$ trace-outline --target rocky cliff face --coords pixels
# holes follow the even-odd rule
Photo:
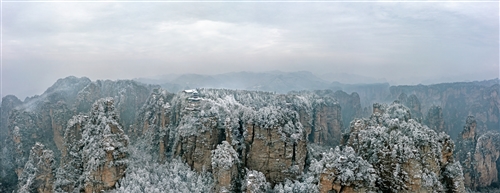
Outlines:
[[[374,103],[378,103],[391,101],[396,100],[400,93],[394,96],[389,97],[391,94],[390,89],[390,85],[387,83],[362,84],[345,85],[339,84],[334,82],[330,89],[335,90],[340,90],[344,91],[348,93],[356,92],[359,96],[361,100],[361,107],[370,107]],[[371,112],[368,112],[368,114],[363,114],[363,116],[370,116]]]
[[[489,132],[482,135],[478,139],[474,156],[474,160],[477,162],[475,168],[477,175],[476,181],[477,187],[487,187],[493,185],[498,187],[499,181],[499,171],[500,142],[500,133],[496,132]]]
[[[489,130],[494,131],[500,131],[498,128],[500,117],[500,87],[497,80],[489,84],[483,84],[480,82],[454,83],[448,83],[432,85],[402,86],[392,86],[390,89],[390,98],[396,98],[402,93],[409,93],[414,94],[420,100],[422,112],[426,112],[430,109],[432,105],[437,105],[442,107],[443,118],[446,123],[446,131],[453,137],[458,136],[463,125],[462,118],[471,115],[476,117],[478,133],[483,133]]]
[[[9,168],[9,171],[2,172],[1,187],[13,187],[7,184],[13,184],[16,178],[20,175],[29,155],[29,151],[36,141],[43,143],[46,148],[53,151],[56,163],[60,163],[60,158],[66,156],[67,152],[64,146],[64,133],[67,126],[67,122],[73,115],[89,112],[95,100],[105,97],[113,97],[116,103],[118,116],[123,119],[125,125],[123,129],[126,133],[135,121],[135,115],[138,110],[144,103],[153,87],[137,83],[133,81],[97,81],[93,82],[86,78],[67,77],[58,81],[41,95],[28,98],[22,103],[11,96],[4,97],[3,101],[2,114],[1,131],[6,131],[2,138],[7,139],[0,141],[3,153],[1,157],[1,168]]]
[[[246,167],[261,171],[273,183],[295,176],[303,170],[307,151],[305,147],[308,137],[312,142],[332,147],[339,144],[344,122],[360,114],[359,96],[355,93],[348,95],[342,92],[325,91],[293,93],[284,95],[262,92],[238,92],[223,90],[215,90],[206,95],[210,101],[202,101],[188,93],[172,94],[160,89],[150,95],[154,87],[138,84],[132,81],[91,81],[86,78],[69,77],[59,80],[42,95],[28,98],[23,102],[6,97],[1,111],[6,111],[9,117],[3,117],[2,126],[8,133],[1,164],[10,169],[6,173],[15,179],[21,174],[28,157],[30,147],[37,141],[44,143],[46,147],[54,152],[56,165],[66,168],[58,171],[77,170],[71,175],[59,178],[67,180],[56,184],[59,191],[76,191],[85,185],[76,176],[84,175],[81,166],[73,161],[85,159],[74,152],[86,146],[80,144],[82,128],[86,127],[88,117],[79,114],[91,111],[93,102],[104,97],[113,97],[116,114],[123,124],[122,129],[134,142],[138,138],[149,143],[142,147],[156,153],[157,159],[161,162],[178,155],[197,171],[207,170],[211,171],[211,151],[224,140],[228,140],[242,157]],[[237,109],[224,109],[229,107],[223,101],[233,94]],[[268,149],[265,157],[258,152],[262,149]],[[277,162],[268,168],[268,162]],[[2,178],[4,186],[9,183]],[[343,113],[347,114],[346,118],[341,117]],[[260,113],[269,114],[263,117]],[[341,104],[347,107],[342,109]],[[10,183],[17,184],[15,180]]]
[[[474,182],[475,177],[476,173],[474,170],[473,162],[475,149],[476,148],[477,140],[476,130],[477,122],[473,116],[468,116],[463,130],[460,135],[457,141],[457,146],[456,151],[457,149],[456,157],[460,162],[463,167],[464,176],[465,180],[465,185],[468,187],[475,187]]]
[[[288,107],[299,113],[299,119],[306,132],[309,142],[332,147],[339,145],[343,129],[343,123],[347,118],[342,117],[345,113],[347,117],[355,117],[359,116],[360,109],[359,102],[359,97],[356,98],[357,94],[348,95],[345,93],[340,91],[335,93],[329,89],[324,91],[304,92],[293,92],[283,97],[283,101],[286,101]],[[345,109],[340,105],[345,105],[347,109]],[[340,100],[335,97],[339,96]]]
[[[500,133],[496,132],[488,132],[482,135],[478,136],[477,131],[477,120],[472,116],[468,116],[465,124],[464,129],[459,137],[457,144],[457,149],[458,151],[456,156],[463,166],[464,170],[465,185],[472,189],[479,189],[494,186],[498,186],[499,182],[499,168],[500,163],[499,159],[500,153]]]
[[[304,167],[306,154],[306,136],[298,118],[298,113],[287,108],[285,102],[277,99],[282,96],[266,93],[260,93],[244,91],[240,92],[223,90],[199,90],[199,93],[182,93],[172,100],[174,119],[172,129],[175,150],[174,154],[182,157],[190,166],[199,171],[205,169],[212,171],[211,153],[223,140],[227,140],[238,153],[244,167],[262,172],[273,183],[282,182],[286,177],[290,178],[299,175]],[[180,117],[176,122],[175,117]],[[273,105],[268,107],[262,105]],[[268,104],[264,103],[267,99]]]
[[[2,141],[2,142],[7,138],[8,128],[7,126],[10,113],[14,108],[22,104],[22,100],[21,102],[16,96],[11,95],[7,95],[2,99],[2,103],[0,107],[0,129],[3,129],[1,130],[0,131],[5,134],[4,135],[0,135],[0,141]]]
[[[23,103],[16,97],[11,95],[7,95],[2,99],[2,103],[0,107],[0,133],[2,133],[0,136],[0,151],[1,149],[0,158],[0,192],[12,192],[17,186],[18,182],[17,181],[18,177],[15,172],[15,168],[18,168],[14,164],[13,148],[7,148],[9,147],[13,147],[13,142],[11,139],[12,134],[7,127],[9,118],[11,112],[14,108]]]
[[[78,112],[88,112],[94,101],[101,98],[110,97],[114,97],[114,103],[116,108],[117,114],[122,121],[124,132],[129,135],[132,126],[136,120],[136,115],[149,97],[153,89],[157,89],[157,86],[145,85],[134,81],[126,80],[113,81],[107,80],[103,81],[97,80],[97,81],[89,83],[85,88],[81,89],[76,97],[77,98],[73,108]]]
[[[246,124],[247,137],[245,139],[246,151],[245,160],[245,164],[248,169],[255,170],[262,172],[272,184],[283,182],[286,178],[290,179],[294,179],[301,174],[305,166],[306,150],[306,142],[305,133],[301,127],[298,120],[298,114],[292,111],[278,109],[276,108],[264,108],[255,113],[253,120],[250,121],[254,124]]]
[[[420,112],[426,112],[426,103],[420,103],[419,93],[403,91],[411,95],[398,93],[399,102],[390,105],[374,104],[371,118],[361,119],[360,96],[356,93],[348,94],[341,91],[305,91],[280,94],[266,92],[213,89],[186,90],[177,94],[127,81],[91,81],[87,79],[68,78],[57,83],[41,96],[30,98],[22,103],[14,98],[5,98],[0,111],[7,111],[9,116],[2,115],[7,132],[2,148],[2,170],[14,176],[25,176],[19,179],[23,183],[1,181],[15,184],[17,188],[30,186],[26,176],[36,176],[26,165],[31,160],[29,151],[36,141],[45,144],[45,149],[53,151],[52,166],[60,166],[52,171],[52,178],[43,168],[43,180],[42,191],[69,192],[89,192],[110,191],[135,192],[139,191],[164,192],[169,190],[229,192],[307,192],[368,192],[372,191],[395,192],[422,192],[431,191],[464,192],[464,175],[467,185],[476,187],[493,186],[498,182],[498,156],[497,136],[492,134],[482,137],[478,133],[487,126],[484,122],[469,120],[461,138],[468,142],[458,142],[456,146],[464,149],[465,154],[457,154],[458,159],[470,159],[462,163],[465,172],[453,156],[454,143],[448,135],[436,131],[446,130],[444,108],[430,107],[424,120]],[[489,96],[480,95],[489,99],[496,96],[492,90]],[[48,168],[42,164],[34,167]],[[100,99],[103,95],[113,98]],[[432,129],[427,128],[422,122],[429,125]],[[350,132],[344,129],[348,124]]]
[[[413,119],[418,121],[420,123],[423,118],[421,110],[421,104],[416,95],[414,94],[410,94],[412,95],[408,96],[404,93],[401,93],[398,97],[399,102],[409,108]]]
[[[342,125],[341,118],[342,120],[341,113],[341,109],[340,105],[336,104],[320,104],[315,108],[313,120],[314,130],[312,134],[311,132],[312,138],[312,142],[322,145],[327,145],[334,146],[340,144],[340,138],[338,137],[342,135]]]
[[[19,185],[18,192],[23,193],[33,192],[44,193],[48,193],[53,192],[53,187],[55,178],[54,153],[50,150],[46,150],[43,144],[37,142],[30,151],[30,155],[19,178]]]
[[[310,142],[328,146],[340,143],[342,123],[341,108],[334,98],[327,96],[323,97],[310,92],[296,93],[284,95],[262,92],[239,91],[207,89],[185,91],[169,98],[165,92],[160,90],[153,92],[140,114],[138,130],[150,132],[157,137],[152,138],[147,135],[142,135],[139,140],[149,138],[140,143],[151,144],[153,152],[158,152],[168,160],[178,156],[196,171],[207,171],[225,174],[230,171],[231,175],[238,176],[238,180],[230,184],[238,183],[241,187],[246,183],[240,182],[245,175],[244,168],[262,173],[272,185],[282,183],[287,179],[295,179],[302,174],[306,165],[307,146],[307,137],[309,133]],[[227,141],[233,148],[241,161],[237,169],[226,170],[222,171],[213,167],[213,152],[222,141]],[[214,175],[214,180],[218,181],[218,175]],[[151,143],[146,141],[155,141]]]
[[[314,92],[316,94],[323,97],[331,97],[335,99],[337,101],[341,108],[342,122],[342,126],[347,126],[353,119],[362,117],[363,110],[361,106],[361,102],[359,94],[353,91],[350,95],[343,91],[339,90],[338,90],[334,92],[331,90],[319,90]]]
[[[128,144],[128,138],[125,134],[115,112],[114,102],[112,98],[105,98],[97,101],[93,104],[92,110],[88,116],[82,115],[73,117],[68,123],[68,127],[65,134],[65,144],[68,154],[64,156],[62,164],[57,173],[57,181],[55,190],[65,192],[79,192],[83,191],[89,193],[112,189],[114,188],[117,181],[123,177],[128,163],[128,152],[127,148]]]
[[[115,112],[114,102],[112,98],[106,98],[97,101],[93,106],[89,119],[89,123],[83,128],[82,139],[84,145],[82,151],[84,184],[84,188],[86,193],[97,192],[114,188],[117,181],[124,175],[127,164],[127,159],[128,153],[127,149],[128,143],[128,138],[125,134]]]
[[[171,101],[174,95],[162,89],[154,89],[147,101],[139,111],[136,122],[132,127],[129,133],[132,139],[138,139],[138,143],[142,145],[140,148],[154,155],[154,159],[160,161],[162,164],[166,159],[167,153],[172,151],[172,143],[170,140],[170,128],[172,121],[172,112]]]
[[[45,132],[45,130],[41,129],[42,125],[36,121],[40,120],[40,116],[33,112],[22,111],[16,110],[12,110],[10,118],[15,117],[14,121],[9,123],[10,129],[9,127],[8,137],[5,141],[6,147],[7,147],[5,156],[8,161],[12,161],[4,164],[13,166],[18,177],[23,173],[23,169],[25,164],[28,160],[31,147],[34,146],[37,141],[48,145],[44,145],[46,149],[57,149],[51,132]],[[54,152],[55,156],[61,155]]]
[[[172,100],[175,117],[172,126],[170,127],[172,135],[170,139],[174,142],[172,152],[176,156],[180,156],[190,166],[197,171],[207,170],[212,171],[211,165],[212,161],[211,160],[212,150],[214,150],[218,144],[224,140],[223,135],[224,130],[222,124],[217,115],[218,111],[214,111],[213,113],[206,113],[201,109],[210,110],[213,104],[209,101],[204,101],[194,93],[181,93]]]
[[[390,105],[374,105],[374,113],[370,119],[361,119],[354,121],[350,133],[345,140],[348,147],[330,153],[333,158],[323,155],[315,161],[310,161],[313,172],[304,172],[307,165],[306,135],[310,127],[310,142],[316,142],[327,134],[313,136],[320,122],[315,120],[315,112],[328,111],[327,104],[335,105],[334,100],[322,98],[311,93],[292,93],[288,95],[276,95],[271,93],[240,91],[203,89],[181,92],[170,100],[171,107],[170,126],[166,127],[169,134],[169,141],[173,141],[172,150],[166,150],[165,155],[179,156],[196,171],[211,171],[214,175],[215,188],[219,191],[226,190],[245,190],[254,189],[261,190],[268,183],[272,186],[276,185],[276,191],[290,187],[295,190],[310,186],[319,191],[326,191],[360,192],[377,190],[395,192],[422,192],[434,190],[456,192],[464,192],[462,169],[453,158],[454,142],[445,134],[439,134],[412,119],[411,110],[398,103]],[[231,154],[233,159],[242,161],[223,169],[214,167],[213,153],[222,142],[233,148],[236,155]],[[266,180],[255,178],[256,174],[262,174]],[[258,172],[250,177],[248,171]],[[222,155],[218,157],[232,157]],[[299,181],[291,182],[290,179]],[[335,120],[341,120],[338,116]]]
[[[440,132],[446,132],[446,127],[443,115],[442,108],[439,106],[434,106],[431,106],[427,113],[427,115],[424,120],[424,124],[425,124],[430,128],[439,133]]]
[[[449,136],[443,133],[439,134],[425,126],[412,119],[409,109],[398,103],[394,103],[388,106],[384,105],[374,105],[374,113],[370,119],[354,120],[351,125],[351,132],[347,140],[347,145],[353,147],[356,152],[364,159],[370,163],[377,172],[380,177],[377,181],[377,187],[386,192],[424,192],[439,191],[464,192],[465,188],[463,184],[462,171],[459,163],[454,161],[453,156],[454,143]]]
[[[331,150],[322,156],[324,157],[317,163],[323,168],[319,177],[319,192],[323,193],[334,192],[373,192],[377,191],[376,181],[379,177],[373,166],[355,153],[353,148],[348,146],[341,150],[337,146],[334,151]]]
[[[50,141],[56,145],[57,149],[56,153],[60,152],[65,153],[62,147],[64,131],[66,127],[66,122],[75,114],[89,112],[93,103],[98,99],[108,97],[113,97],[116,105],[118,116],[124,120],[125,130],[127,131],[135,120],[135,115],[140,108],[149,96],[149,94],[154,86],[149,86],[140,84],[133,81],[108,81],[110,80],[92,82],[87,78],[66,77],[68,78],[60,79],[40,96],[35,96],[27,99],[22,104],[18,104],[14,111],[21,113],[27,112],[33,114],[32,120],[27,122],[33,122],[38,128],[44,132],[49,133],[53,137]],[[15,115],[15,112],[9,112],[13,115],[6,122],[9,126],[7,128],[14,128],[12,123],[17,122],[21,124],[27,120],[17,120],[22,118]],[[34,128],[20,128],[24,130],[29,130]]]
[[[83,165],[82,150],[84,145],[82,138],[83,130],[89,122],[89,115],[78,115],[74,116],[68,121],[64,136],[64,147],[66,154],[62,157],[60,166],[57,171],[57,179],[56,184],[54,188],[56,192],[80,192],[83,188],[83,182],[81,178],[83,171]]]
[[[218,145],[216,149],[212,153],[212,164],[214,180],[214,192],[239,192],[241,187],[240,182],[240,175],[238,170],[240,162],[239,157],[237,153],[227,141],[223,141],[222,144]]]

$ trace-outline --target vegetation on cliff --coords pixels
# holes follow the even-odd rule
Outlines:
[[[498,184],[498,134],[493,132],[482,134],[477,121],[469,117],[456,149],[453,140],[442,131],[447,131],[442,106],[432,106],[424,118],[418,94],[400,94],[397,101],[391,104],[374,104],[372,116],[362,119],[359,95],[328,91],[304,91],[279,94],[270,92],[217,89],[196,89],[182,91],[176,94],[127,81],[98,81],[70,78],[58,82],[41,96],[30,98],[23,102],[9,96],[2,106],[2,113],[6,108],[10,117],[1,116],[8,135],[4,136],[1,159],[2,169],[2,191],[16,189],[21,192],[91,192],[100,191],[123,192],[325,192],[333,191],[342,192],[464,192],[466,187],[475,188],[489,187]],[[9,175],[16,176],[16,180],[6,179]],[[113,98],[100,97],[114,94]],[[349,124],[345,118],[353,119]],[[5,187],[14,183],[16,187]]]

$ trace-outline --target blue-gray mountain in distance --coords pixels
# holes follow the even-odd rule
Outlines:
[[[172,74],[147,78],[138,78],[137,81],[152,84],[158,84],[170,91],[175,92],[186,89],[199,88],[224,88],[231,89],[252,90],[271,91],[281,93],[285,93],[294,90],[310,90],[321,89],[342,88],[347,85],[351,84],[384,83],[388,85],[383,79],[378,79],[356,75],[344,74],[324,74],[319,77],[310,72],[305,71],[289,72],[276,71],[262,72],[244,72],[235,72],[213,75],[187,74],[180,75]],[[353,81],[355,79],[358,81]]]

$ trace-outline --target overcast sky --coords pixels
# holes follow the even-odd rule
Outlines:
[[[396,84],[415,84],[432,81],[436,82],[491,79],[499,77],[499,2],[435,3],[371,2],[274,2],[227,2],[223,3],[205,2],[121,3],[117,2],[99,3],[23,2],[3,2],[2,13],[3,56],[2,77],[2,96],[14,94],[21,98],[41,93],[58,79],[71,75],[79,77],[84,76],[93,79],[128,79],[174,73],[216,74],[237,71],[293,71],[306,70],[317,74],[330,73],[346,73],[385,79]]]

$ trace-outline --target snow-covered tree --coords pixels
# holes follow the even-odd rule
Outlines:
[[[68,121],[68,126],[65,133],[65,140],[66,154],[62,161],[61,167],[57,169],[57,180],[55,184],[55,192],[79,192],[84,190],[89,191],[100,191],[114,188],[116,181],[120,179],[123,175],[128,163],[127,157],[128,155],[128,138],[123,131],[115,111],[113,98],[105,98],[97,101],[93,104],[90,115],[77,115]],[[103,176],[103,171],[110,175]]]
[[[173,159],[168,161],[163,164],[159,163],[152,159],[151,155],[147,152],[140,150],[133,146],[129,146],[130,162],[124,178],[119,181],[115,190],[109,191],[118,193],[125,192],[136,193],[149,192],[153,193],[174,192],[191,192],[196,193],[211,192],[213,185],[213,179],[211,174],[207,172],[198,173],[192,170],[189,166],[178,159]]]
[[[237,184],[240,180],[238,171],[240,160],[237,153],[233,148],[227,141],[223,141],[221,144],[217,145],[216,149],[212,151],[212,158],[211,156],[212,164],[212,170],[214,177],[214,192],[222,192],[229,191],[231,192],[239,190]]]
[[[330,149],[330,151],[323,153],[321,161],[313,161],[310,167],[310,171],[314,174],[319,175],[320,180],[319,182],[320,190],[325,191],[337,188],[347,187],[355,189],[363,189],[373,191],[377,190],[376,185],[376,181],[379,177],[371,164],[356,154],[353,148],[349,146],[341,148],[338,146],[334,149]]]
[[[351,123],[353,132],[349,135],[348,145],[356,148],[355,152],[372,165],[380,177],[377,181],[377,185],[383,191],[392,192],[433,190],[436,191],[444,191],[451,188],[443,180],[443,175],[440,173],[450,164],[455,164],[452,155],[454,145],[449,136],[443,133],[439,134],[425,126],[412,119],[409,109],[396,102],[390,105],[380,104],[374,105],[374,113],[370,119],[356,120]]]
[[[53,192],[54,170],[54,153],[50,150],[46,150],[43,144],[36,142],[30,151],[30,155],[19,178],[19,185],[18,193],[39,192]]]
[[[251,171],[246,171],[246,175],[244,180],[242,183],[242,190],[247,192],[256,193],[266,193],[271,187],[270,188],[270,183],[266,181],[266,178],[263,173],[253,170],[249,170]]]

